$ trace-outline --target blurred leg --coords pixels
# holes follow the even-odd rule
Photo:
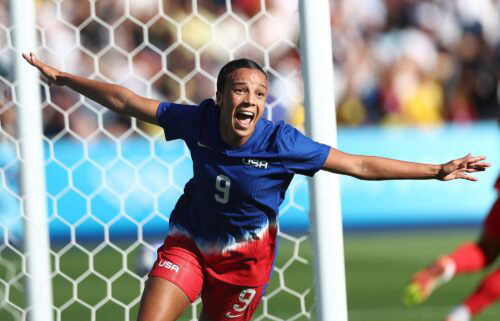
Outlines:
[[[440,285],[450,280],[455,274],[456,267],[454,261],[448,256],[442,256],[428,266],[414,274],[410,282],[404,290],[403,299],[404,303],[409,306],[419,304],[426,300],[435,289]]]
[[[500,269],[497,269],[485,277],[476,291],[467,298],[463,305],[451,312],[446,321],[467,321],[471,318],[477,315],[487,307],[500,300]]]
[[[500,197],[493,206],[484,222],[484,227],[481,235],[477,243],[465,244],[461,246],[454,252],[448,256],[452,259],[455,265],[455,274],[472,273],[483,269],[493,263],[500,253]]]
[[[440,257],[431,264],[418,272],[413,276],[411,282],[405,289],[403,298],[407,305],[413,305],[418,304],[426,300],[435,289],[440,285],[450,280],[453,276],[465,273],[472,273],[483,270],[486,267],[494,262],[500,253],[500,197],[495,203],[489,213],[484,223],[484,229],[477,243],[465,243],[460,246],[453,252],[447,255]]]
[[[487,265],[492,264],[497,258],[500,254],[500,196],[496,201],[491,210],[485,221],[484,226],[484,230],[478,242],[479,247],[481,248],[485,255]]]
[[[482,248],[476,243],[464,243],[448,256],[453,262],[455,271],[454,274],[472,273],[480,271],[486,267],[487,263],[487,259],[485,254]]]
[[[496,238],[488,237],[486,233],[482,234],[480,244],[472,243],[465,243],[460,246],[453,252],[439,258],[428,266],[414,274],[410,283],[405,290],[404,297],[405,303],[409,305],[419,304],[428,298],[433,291],[439,286],[447,282],[456,275],[467,273],[473,273],[483,270],[492,260],[498,254],[497,250],[500,244]]]
[[[482,310],[496,301],[500,300],[500,269],[497,269],[484,278],[477,290],[470,296],[469,296],[465,302],[465,304],[468,308],[472,316],[479,314]]]

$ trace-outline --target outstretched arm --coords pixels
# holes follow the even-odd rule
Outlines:
[[[58,70],[46,64],[36,57],[34,53],[27,54],[23,53],[23,58],[29,63],[40,71],[48,80],[49,84],[61,86],[66,86],[106,107],[118,113],[131,116],[148,123],[157,124],[156,113],[160,101],[150,99],[140,96],[129,90],[121,86],[98,81],[92,80],[69,73]]]
[[[335,173],[348,175],[365,180],[411,179],[436,179],[446,181],[456,179],[464,179],[476,182],[477,178],[467,174],[484,170],[491,165],[482,161],[487,158],[484,156],[472,156],[469,154],[464,157],[439,165],[416,163],[396,160],[382,157],[354,155],[342,152],[332,147],[322,169]]]

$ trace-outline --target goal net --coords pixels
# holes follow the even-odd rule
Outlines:
[[[50,87],[40,79],[44,135],[45,169],[46,173],[54,320],[135,320],[147,270],[153,262],[156,248],[167,232],[169,215],[192,172],[189,151],[181,141],[166,142],[159,128],[114,113],[66,88]],[[142,95],[165,101],[196,104],[205,98],[214,96],[216,77],[221,66],[231,59],[243,57],[254,59],[264,67],[269,77],[270,92],[264,117],[273,120],[284,120],[300,128],[303,123],[303,96],[297,45],[299,23],[297,1],[281,0],[40,0],[36,2],[38,47],[33,49],[41,59],[57,68],[90,78],[120,84]],[[17,24],[10,16],[8,0],[0,0],[0,320],[27,320],[30,309],[27,302],[26,259],[24,246],[22,198],[19,186],[22,163],[16,126],[16,84],[13,67],[17,52],[11,36]],[[279,253],[269,287],[259,309],[254,316],[254,320],[303,320],[312,318],[314,295],[312,288],[311,252],[307,234],[309,202],[307,180],[296,176],[280,209]],[[197,300],[183,316],[183,320],[197,320],[202,305]]]

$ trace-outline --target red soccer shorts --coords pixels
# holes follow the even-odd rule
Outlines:
[[[168,235],[163,245],[157,250],[157,259],[149,275],[163,278],[177,285],[189,298],[193,303],[201,293],[204,313],[213,321],[224,320],[245,321],[250,320],[252,315],[256,310],[267,285],[263,285],[258,287],[247,287],[229,284],[221,281],[215,278],[205,271],[205,263],[194,242],[184,238],[181,240]]]
[[[497,236],[500,240],[500,196],[499,196],[496,201],[489,213],[486,219],[484,224],[486,229],[488,233]]]

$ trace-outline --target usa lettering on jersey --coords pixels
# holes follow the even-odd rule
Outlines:
[[[163,260],[160,260],[159,265],[161,267],[175,271],[176,273],[179,272],[179,266],[174,264],[171,262]]]
[[[242,160],[243,164],[248,165],[255,166],[253,167],[267,169],[268,167],[268,162],[266,161],[255,159],[247,158],[243,158]]]

